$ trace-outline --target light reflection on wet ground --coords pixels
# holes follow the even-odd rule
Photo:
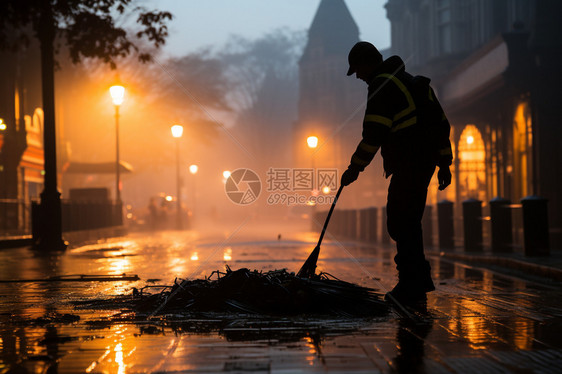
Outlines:
[[[228,235],[165,232],[152,235],[133,235],[99,244],[70,249],[62,255],[40,256],[27,249],[0,250],[1,280],[30,280],[30,282],[0,282],[0,372],[101,373],[178,372],[338,372],[465,373],[556,372],[562,361],[562,312],[559,285],[538,283],[431,257],[437,291],[430,295],[428,305],[432,318],[420,323],[391,314],[387,317],[369,320],[314,320],[281,318],[260,320],[242,315],[227,324],[218,316],[209,316],[200,320],[168,321],[139,321],[110,319],[118,311],[75,309],[73,302],[114,295],[131,294],[132,288],[150,284],[171,284],[176,277],[201,278],[215,270],[223,270],[226,262],[234,269],[245,267],[264,271],[283,268],[296,272],[314,246],[317,235],[313,233],[294,233],[279,241],[249,233],[230,241],[225,241]],[[354,245],[325,242],[322,246],[318,268],[341,279],[386,291],[396,283],[392,250]],[[139,281],[52,281],[52,277],[64,275],[119,275],[123,274],[140,276]]]

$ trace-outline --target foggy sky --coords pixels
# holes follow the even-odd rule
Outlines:
[[[208,47],[219,48],[226,42],[230,35],[238,35],[251,39],[255,38],[284,26],[295,31],[308,29],[313,19],[319,4],[321,0],[204,0],[145,0],[145,6],[157,8],[170,11],[174,16],[174,20],[169,23],[169,37],[163,50],[169,55],[180,56]],[[388,0],[346,0],[345,2],[360,29],[360,38],[371,42],[381,49],[390,47],[390,24],[386,16],[385,4]]]

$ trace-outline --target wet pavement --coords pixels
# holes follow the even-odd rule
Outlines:
[[[437,290],[428,296],[429,319],[408,319],[393,311],[384,317],[362,318],[271,317],[203,315],[198,318],[151,319],[117,316],[119,309],[85,309],[76,307],[77,302],[132,293],[133,287],[161,284],[171,285],[175,278],[201,278],[228,265],[233,269],[245,267],[264,271],[285,268],[296,273],[316,244],[317,234],[297,231],[285,233],[279,242],[276,231],[265,229],[250,231],[248,225],[214,232],[166,232],[134,234],[100,243],[68,249],[64,254],[39,255],[28,248],[0,250],[0,373],[208,373],[231,372],[274,373],[330,372],[338,373],[559,373],[562,366],[562,289],[559,283],[481,268],[437,256],[430,257]],[[386,292],[396,283],[392,249],[326,240],[322,245],[318,268],[341,279]]]

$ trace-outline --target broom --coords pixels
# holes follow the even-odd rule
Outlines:
[[[327,216],[318,242],[316,246],[297,274],[298,277],[306,278],[310,278],[314,277],[318,259],[320,248],[321,243],[327,228],[329,221],[341,192],[343,188],[343,185],[340,185],[330,209]]]

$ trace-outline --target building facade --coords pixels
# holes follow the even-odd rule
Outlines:
[[[444,198],[454,201],[458,207],[464,199],[473,198],[486,202],[496,197],[505,198],[516,204],[526,196],[535,195],[548,199],[549,223],[551,234],[551,246],[560,248],[562,232],[562,200],[558,191],[562,180],[561,114],[558,108],[562,95],[559,89],[562,78],[562,27],[556,16],[562,11],[562,3],[554,0],[419,0],[389,0],[386,5],[387,16],[391,23],[392,53],[400,55],[407,61],[407,70],[430,77],[453,127],[451,139],[454,150],[454,183],[447,193],[438,193],[434,185],[429,197],[435,201]]]
[[[30,229],[31,199],[38,199],[43,187],[43,171],[44,167],[43,146],[43,114],[41,102],[40,61],[39,50],[36,44],[31,43],[28,47],[17,52],[0,52],[0,74],[3,80],[0,89],[0,233],[11,235],[28,233]]]

